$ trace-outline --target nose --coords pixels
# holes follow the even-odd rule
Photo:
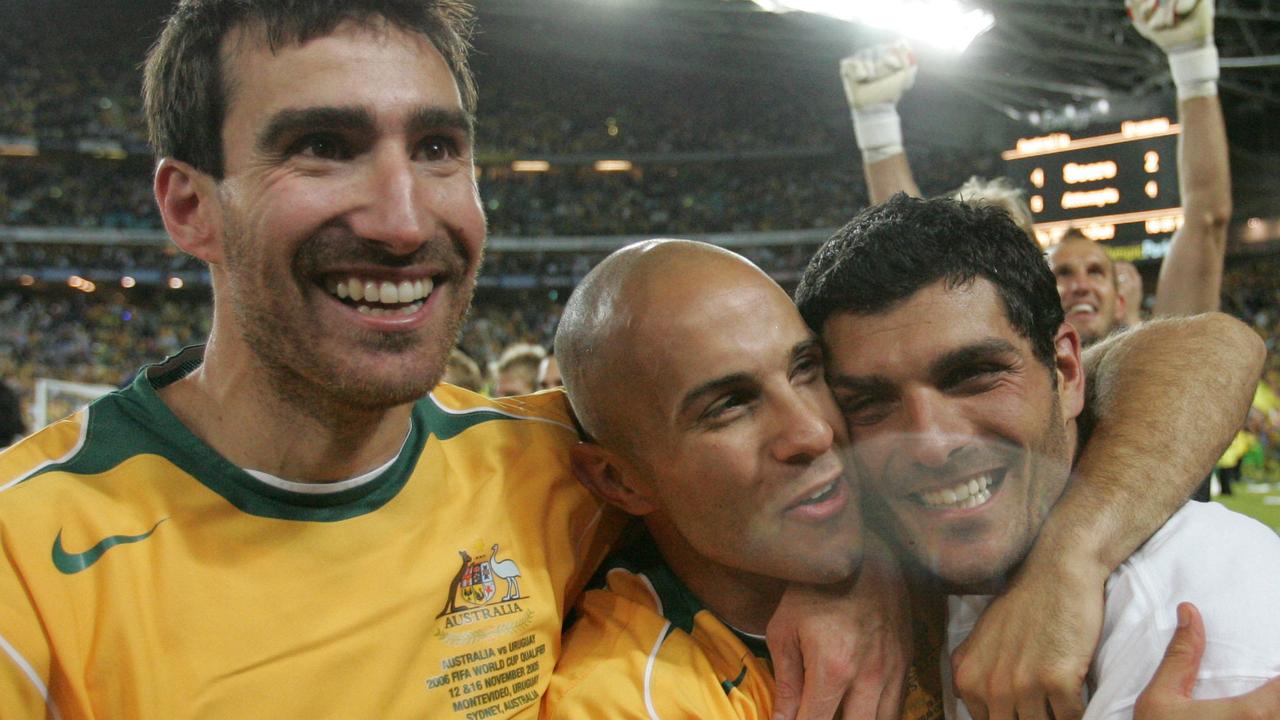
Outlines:
[[[355,190],[359,199],[354,210],[348,216],[352,231],[360,237],[382,243],[396,255],[408,255],[415,251],[429,238],[433,228],[432,214],[419,170],[404,150],[390,145],[376,149],[358,173],[359,188]]]
[[[831,423],[823,416],[817,403],[791,390],[784,399],[777,419],[778,429],[772,444],[773,455],[776,460],[789,464],[810,462],[831,450],[833,445],[834,433]]]
[[[907,395],[903,400],[907,424],[903,438],[903,453],[910,461],[919,466],[936,469],[943,467],[968,445],[973,434],[973,430],[954,407],[954,401],[935,389],[929,388]]]

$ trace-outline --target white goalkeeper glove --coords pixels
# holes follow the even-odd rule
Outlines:
[[[1179,100],[1217,94],[1217,81],[1220,75],[1218,56],[1213,34],[1214,10],[1213,0],[1126,0],[1126,7],[1137,31],[1163,49],[1167,55]]]
[[[903,152],[901,126],[896,104],[904,92],[913,86],[917,70],[916,57],[905,40],[861,50],[841,61],[840,72],[846,94],[852,113],[857,143],[867,162],[875,162]]]

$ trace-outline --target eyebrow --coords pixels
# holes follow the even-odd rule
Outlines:
[[[474,134],[475,116],[460,109],[435,107],[421,107],[413,113],[408,122],[408,131],[412,134],[419,134],[429,130],[438,129],[446,129],[462,133],[469,143],[472,139]]]
[[[285,138],[295,134],[318,130],[341,130],[372,134],[376,128],[376,121],[372,112],[362,106],[327,106],[296,109],[284,109],[274,115],[256,139],[256,147],[261,150],[272,150]],[[474,115],[456,108],[420,107],[408,119],[407,131],[411,134],[418,134],[434,129],[447,129],[461,132],[469,143],[474,135]]]
[[[931,377],[936,379],[945,377],[956,370],[979,361],[987,360],[996,355],[1019,354],[1018,349],[1009,342],[1001,338],[992,337],[957,349],[947,353],[933,362],[929,368]]]
[[[260,150],[270,150],[276,148],[283,138],[302,132],[318,130],[343,130],[372,133],[376,124],[372,114],[365,108],[358,106],[347,107],[315,107],[299,109],[285,109],[276,113],[259,133],[255,145]]]
[[[990,338],[950,351],[934,361],[929,368],[930,377],[934,379],[942,378],[958,369],[979,361],[988,359],[995,355],[1008,354],[1018,354],[1017,348],[1007,341],[1000,338]],[[885,376],[879,375],[855,376],[831,373],[827,383],[833,388],[871,395],[876,394],[888,394],[894,391],[895,383]]]
[[[684,395],[678,409],[678,415],[685,415],[701,398],[725,389],[755,382],[755,378],[750,374],[741,372],[727,375],[710,380],[697,386]],[[820,346],[817,338],[809,338],[793,345],[789,357],[793,359]]]

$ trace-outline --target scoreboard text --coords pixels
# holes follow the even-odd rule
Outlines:
[[[1017,140],[1016,147],[1001,154],[1007,162],[1006,174],[1025,189],[1041,245],[1054,245],[1070,228],[1077,228],[1091,239],[1105,243],[1110,254],[1119,259],[1136,260],[1162,257],[1167,250],[1169,238],[1182,223],[1177,168],[1177,136],[1181,127],[1165,118],[1122,122],[1116,132],[1077,139],[1064,132]]]

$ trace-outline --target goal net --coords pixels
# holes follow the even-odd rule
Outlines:
[[[61,419],[75,412],[99,397],[116,389],[114,386],[65,381],[46,378],[38,378],[35,383],[33,403],[31,413],[33,422],[32,430],[43,428],[51,422]]]

